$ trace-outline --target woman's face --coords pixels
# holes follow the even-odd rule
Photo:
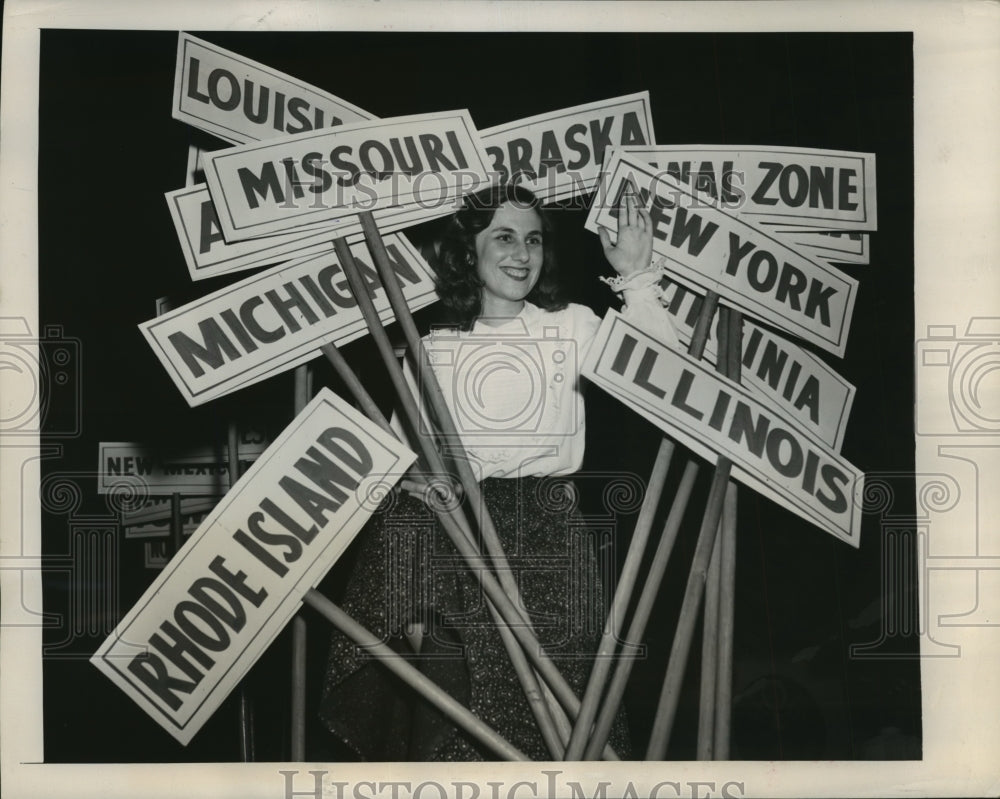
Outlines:
[[[483,283],[482,296],[482,317],[513,316],[520,312],[525,299],[539,279],[543,261],[542,221],[536,210],[505,203],[495,212],[490,225],[476,236],[477,274]]]

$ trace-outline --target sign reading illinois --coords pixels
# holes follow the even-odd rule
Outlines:
[[[840,539],[858,547],[862,504],[858,499],[863,488],[864,474],[762,397],[717,374],[709,365],[657,341],[613,311],[607,315],[589,352],[583,374],[696,453],[714,462],[721,453],[734,462],[733,477],[763,494]]]

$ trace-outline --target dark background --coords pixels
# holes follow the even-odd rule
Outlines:
[[[467,108],[479,127],[649,89],[658,143],[788,145],[876,153],[879,207],[870,265],[844,268],[861,282],[846,357],[822,356],[858,388],[842,454],[866,473],[897,481],[892,508],[871,504],[857,551],[747,490],[740,491],[732,755],[734,759],[919,759],[921,750],[920,683],[914,631],[913,504],[913,252],[912,37],[908,34],[548,34],[192,33],[324,89],[382,117]],[[142,543],[124,539],[112,506],[94,490],[98,441],[139,441],[151,444],[221,442],[230,419],[277,434],[292,416],[292,377],[284,374],[196,409],[188,408],[136,328],[153,314],[157,296],[182,303],[246,276],[191,283],[162,194],[184,184],[188,143],[223,144],[170,118],[177,37],[173,32],[47,30],[42,32],[40,69],[39,248],[40,317],[49,353],[65,345],[72,355],[67,381],[47,381],[42,494],[45,585],[44,721],[46,762],[222,761],[239,759],[235,699],[230,697],[188,747],[181,747],[86,660],[157,573],[144,567]],[[627,702],[637,756],[645,749],[706,488],[703,478],[671,563],[647,637],[648,650],[633,672]],[[660,434],[599,390],[589,390],[587,471],[648,473]],[[288,759],[288,630],[250,672],[245,687],[255,706],[257,760]],[[560,254],[573,298],[602,313],[614,299],[595,277],[609,272],[596,237],[583,230],[584,210],[559,212]],[[699,642],[695,644],[668,757],[694,758]],[[306,611],[310,637],[309,708],[318,700],[328,630],[322,620]],[[375,393],[388,404],[386,384],[368,341],[343,349]],[[345,758],[309,712],[308,760]],[[350,562],[350,552],[324,580],[323,590],[336,599]],[[84,552],[94,534],[111,543],[107,553]],[[337,386],[324,364],[316,363],[315,384]],[[622,519],[618,528],[622,557],[633,520]],[[418,244],[434,232],[427,227],[411,231]],[[886,582],[889,565],[904,579]],[[889,536],[901,549],[886,555]],[[433,306],[417,318],[428,324]]]

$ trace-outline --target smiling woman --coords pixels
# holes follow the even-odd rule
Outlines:
[[[482,493],[539,640],[575,692],[582,693],[605,617],[604,575],[613,568],[610,550],[603,548],[575,510],[579,500],[572,478],[583,463],[585,430],[580,368],[600,321],[590,308],[561,300],[556,274],[551,221],[532,193],[515,185],[503,184],[473,195],[447,225],[436,261],[438,292],[456,327],[435,330],[423,340],[461,440],[443,442],[446,449],[464,454],[482,486]],[[472,573],[455,566],[457,554],[420,501],[402,495],[380,511],[361,543],[357,566],[343,603],[347,612],[382,638],[393,642],[511,743],[535,759],[560,759],[562,745],[546,735],[510,661]],[[339,632],[332,643],[322,714],[331,731],[366,759],[464,760],[485,758],[487,753],[424,704],[408,702]],[[658,272],[650,268],[652,225],[630,194],[623,202],[615,244],[605,237],[605,252],[632,296],[624,312],[638,323],[660,329],[669,325],[654,288]],[[623,718],[619,718],[611,742],[623,755],[630,751]],[[406,434],[442,436],[430,427]]]
[[[752,490],[740,494],[732,755],[739,760],[849,760],[880,755],[918,761],[921,755],[920,641],[960,642],[961,627],[938,625],[919,635],[904,623],[918,617],[917,526],[925,523],[914,493],[914,417],[913,214],[913,37],[909,32],[703,33],[626,32],[401,31],[254,32],[205,28],[196,38],[209,44],[183,51],[201,63],[197,83],[183,120],[170,118],[178,55],[178,31],[81,28],[63,23],[31,34],[31,70],[38,68],[37,326],[0,341],[0,356],[20,353],[20,339],[44,333],[39,354],[73,353],[69,367],[47,362],[41,464],[42,488],[71,480],[85,503],[68,509],[43,493],[41,526],[45,619],[43,653],[25,651],[31,670],[41,669],[45,702],[30,714],[43,720],[45,762],[137,763],[238,760],[238,697],[234,694],[185,748],[88,662],[91,655],[148,586],[172,545],[166,531],[133,528],[95,490],[95,458],[102,442],[138,442],[154,451],[218,443],[229,422],[276,437],[291,419],[292,374],[278,374],[192,408],[140,331],[166,295],[177,308],[232,288],[247,275],[202,271],[193,282],[163,197],[184,185],[190,145],[224,153],[224,142],[195,128],[222,134],[235,117],[257,138],[298,129],[323,109],[320,137],[334,117],[351,122],[466,108],[480,133],[559,110],[649,91],[648,106],[631,100],[625,115],[596,110],[585,131],[554,125],[558,153],[550,164],[547,139],[487,152],[487,165],[538,173],[541,188],[557,185],[589,149],[625,140],[633,107],[647,144],[684,150],[803,147],[872,153],[879,170],[878,231],[870,236],[871,266],[850,263],[836,269],[861,282],[845,358],[815,358],[858,388],[841,446],[845,459],[891,483],[892,507],[865,510],[861,549],[849,548]],[[461,259],[448,310],[439,302],[416,311],[417,324],[451,323],[426,340],[448,398],[461,398],[461,440],[486,468],[504,468],[503,448],[521,465],[531,445],[565,457],[582,439],[574,389],[561,396],[557,357],[568,379],[584,355],[592,318],[615,300],[596,276],[613,273],[584,222],[592,202],[566,199],[540,209],[543,265],[521,312],[499,329],[483,324],[474,240],[495,218],[486,204],[451,219]],[[520,534],[507,551],[520,570],[528,603],[569,672],[587,671],[591,649],[572,652],[567,628],[598,603],[579,582],[593,567],[551,569],[568,560],[569,527],[496,514],[495,524]],[[587,391],[585,461],[574,477],[584,514],[611,513],[595,483],[609,475],[648,476],[660,434],[616,399],[598,389]],[[394,640],[407,647],[405,614],[432,607],[414,579],[436,564],[435,581],[446,581],[450,551],[419,548],[433,539],[435,519],[420,503],[409,517],[402,496],[384,518],[380,596]],[[279,327],[293,337],[280,311],[293,296],[283,289],[206,305],[189,336],[209,360],[188,349],[214,386],[224,368],[245,369]],[[634,752],[644,751],[666,663],[699,518],[687,519],[624,699]],[[254,706],[257,760],[287,760],[289,626],[252,669],[246,691]],[[759,375],[810,410],[812,399],[782,339],[764,322],[746,340],[744,376]],[[451,612],[427,613],[421,658],[443,651],[470,674],[509,668],[506,653],[466,646],[461,660],[449,642],[491,619]],[[844,207],[858,200],[859,179],[823,174],[778,174],[773,167],[762,199]],[[292,283],[314,315],[332,321],[355,305],[341,273],[332,270]],[[229,69],[240,81],[240,108],[225,113],[210,101],[210,48],[238,54],[268,69]],[[391,404],[389,384],[366,336],[343,349],[346,358],[383,409]],[[697,679],[685,684],[668,758],[695,758]],[[726,184],[719,160],[677,156],[677,169],[727,202],[750,182]],[[543,477],[487,479],[486,491],[521,487],[525,506],[555,505],[545,488],[565,479],[539,458]],[[195,247],[211,248],[212,264],[227,256],[221,229],[201,224],[208,188],[193,186]],[[352,758],[308,711],[307,760]],[[310,699],[327,662],[327,623],[310,616]],[[246,79],[254,83],[251,112],[260,116],[263,87],[276,71],[302,82],[301,91],[272,88],[264,122],[245,119]],[[344,553],[320,588],[339,604],[360,549]],[[383,670],[371,667],[333,672],[348,696],[341,720],[364,699],[362,674]],[[493,689],[486,701],[522,720],[527,705]],[[418,248],[442,233],[436,221],[405,232]],[[5,418],[5,452],[17,453],[22,422]],[[623,548],[633,517],[615,509],[618,525],[608,538]],[[341,384],[319,357],[312,362],[315,386]],[[632,313],[643,302],[640,275],[622,287]],[[242,354],[232,361],[197,325],[203,322]],[[220,73],[214,90],[224,106],[234,83]],[[669,210],[652,205],[654,230],[672,237],[673,227],[656,218]],[[560,561],[545,558],[543,543],[561,536]],[[166,514],[170,498],[153,497],[144,512]],[[363,563],[350,581],[356,605],[366,573]],[[575,435],[546,436],[553,416]],[[112,550],[93,549],[99,520]],[[940,308],[926,321],[963,325]],[[409,756],[446,755],[427,741]],[[685,248],[700,237],[687,218]],[[306,195],[313,178],[295,161]],[[934,509],[932,530],[953,517]],[[382,730],[394,729],[388,715],[374,715]],[[468,602],[477,609],[482,592],[474,585]],[[744,276],[753,252],[733,266]],[[768,278],[769,263],[759,262],[755,277]],[[586,598],[568,615],[566,598]],[[302,336],[317,329],[298,316]],[[963,490],[959,513],[976,493]],[[558,276],[567,293],[549,291]],[[549,299],[570,301],[560,312]]]
[[[536,210],[505,205],[496,211],[490,225],[476,236],[477,275],[482,282],[482,316],[484,320],[514,316],[523,308],[525,297],[531,292],[539,278],[544,255],[541,218]]]

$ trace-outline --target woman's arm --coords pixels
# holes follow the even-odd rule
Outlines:
[[[661,269],[651,265],[652,253],[653,226],[649,213],[640,206],[634,192],[626,190],[619,208],[617,238],[613,243],[607,230],[599,227],[599,235],[606,258],[619,275],[612,278],[602,278],[610,287],[621,295],[624,305],[622,312],[624,316],[659,340],[680,347],[680,342],[660,299],[659,282],[662,275]]]

